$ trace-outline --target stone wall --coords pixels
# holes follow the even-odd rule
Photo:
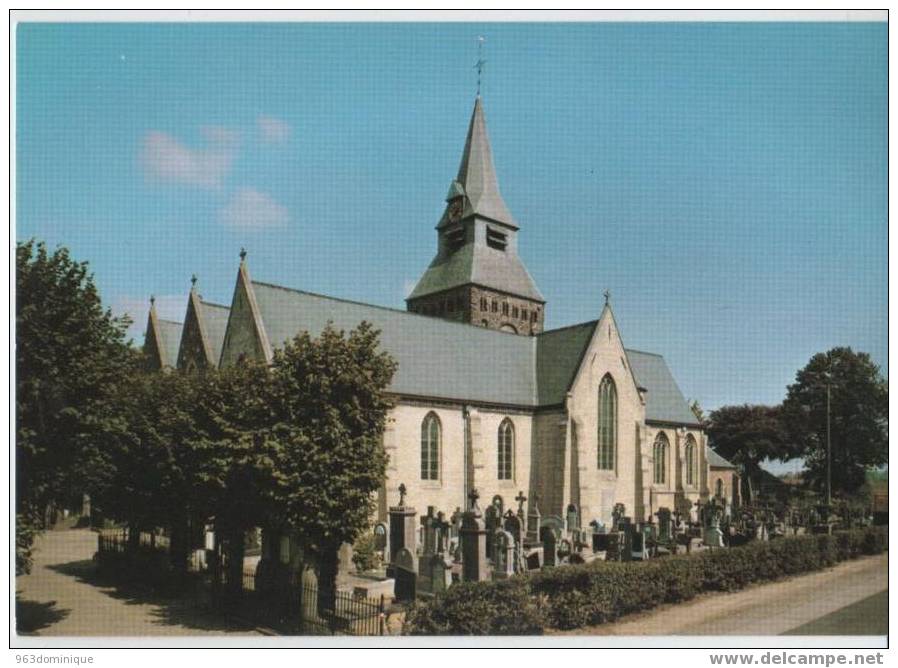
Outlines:
[[[525,335],[537,334],[543,331],[545,312],[545,305],[523,298],[515,297],[491,290],[472,285],[467,285],[451,290],[422,297],[408,303],[408,310],[426,315],[487,327],[491,329],[513,328],[514,333]]]

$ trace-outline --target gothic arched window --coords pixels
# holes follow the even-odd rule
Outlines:
[[[685,454],[686,476],[686,484],[691,486],[696,484],[696,445],[695,438],[690,434],[686,437]]]
[[[439,419],[436,414],[431,412],[423,419],[421,430],[421,480],[439,480],[439,466],[441,435],[441,427]]]
[[[615,385],[611,375],[605,375],[600,384],[598,394],[598,470],[614,470],[617,440],[617,395]]]
[[[669,441],[665,433],[661,432],[657,436],[654,442],[653,450],[654,468],[654,476],[653,480],[655,484],[665,484],[667,480],[667,464],[669,448]]]
[[[506,418],[501,423],[498,430],[498,480],[513,480],[515,440],[514,426],[510,419]]]

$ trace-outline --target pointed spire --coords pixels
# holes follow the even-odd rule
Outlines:
[[[461,162],[456,180],[461,184],[468,199],[468,206],[464,215],[477,214],[511,226],[517,227],[500,193],[494,167],[481,99],[478,95],[475,102]]]

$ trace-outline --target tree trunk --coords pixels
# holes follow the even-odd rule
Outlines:
[[[245,554],[244,539],[244,530],[240,528],[232,528],[227,532],[226,545],[227,552],[226,597],[230,600],[238,600],[243,592],[243,566]]]
[[[190,549],[190,527],[188,518],[185,516],[175,518],[170,528],[171,532],[170,537],[170,548],[169,555],[171,565],[176,576],[182,578],[186,576],[188,569],[188,560]]]
[[[318,611],[320,616],[327,618],[332,618],[336,607],[336,580],[338,573],[338,553],[339,545],[324,545],[319,554],[318,602]]]

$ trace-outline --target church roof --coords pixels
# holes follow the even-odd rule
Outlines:
[[[201,301],[203,311],[202,315],[204,327],[212,355],[213,361],[217,365],[220,359],[223,342],[227,327],[230,309],[227,307],[209,302]]]
[[[638,384],[647,389],[645,397],[646,403],[646,420],[650,421],[677,424],[699,426],[699,422],[689,407],[682,393],[676,383],[663,357],[657,354],[627,349],[627,358]]]
[[[253,281],[252,286],[266,332],[273,347],[279,347],[304,329],[314,336],[321,332],[329,320],[337,329],[352,330],[364,319],[380,331],[381,346],[394,357],[399,366],[390,388],[394,393],[427,397],[466,400],[526,406],[536,405],[535,379],[532,364],[534,339],[392,309],[347,301]]]
[[[476,99],[456,180],[463,187],[468,199],[464,217],[475,214],[512,226],[517,226],[500,193],[494,167],[481,99],[478,95]]]
[[[527,337],[378,306],[343,300],[252,280],[252,287],[264,328],[273,347],[280,347],[302,330],[317,336],[331,320],[336,328],[348,331],[367,321],[380,331],[380,345],[398,361],[398,370],[389,389],[396,394],[530,407],[562,404],[591,339],[597,320]],[[654,421],[693,425],[697,423],[661,355],[627,350],[628,359],[639,384],[647,388],[646,418]]]
[[[433,294],[466,284],[473,284],[541,302],[545,301],[519,257],[515,254],[494,249],[478,243],[469,243],[446,257],[437,256],[416,285],[408,299],[414,299],[421,296]]]
[[[729,468],[734,469],[737,467],[711,448],[707,448],[707,456],[708,462],[711,467],[722,468]]]
[[[158,318],[156,322],[161,340],[158,345],[160,352],[166,357],[162,362],[163,366],[169,366],[174,367],[177,362],[180,342],[183,324],[178,322]]]

